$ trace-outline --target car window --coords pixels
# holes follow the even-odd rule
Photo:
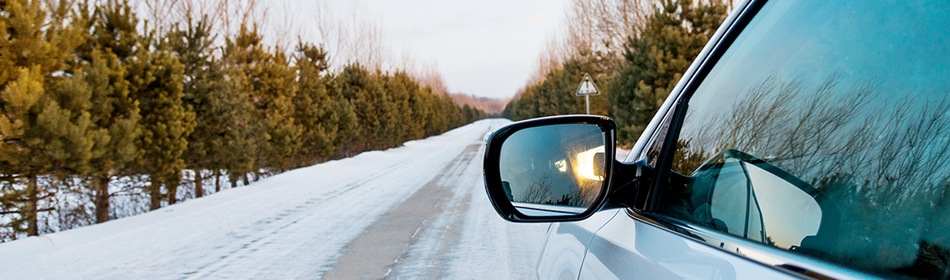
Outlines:
[[[686,115],[676,143],[672,169],[685,178],[685,184],[670,184],[659,211],[668,216],[787,250],[872,272],[906,274],[919,277],[945,278],[950,260],[950,96],[950,33],[950,7],[938,1],[773,1],[766,4],[734,42],[688,100]]]

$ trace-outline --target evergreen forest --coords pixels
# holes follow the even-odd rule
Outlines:
[[[556,115],[585,113],[585,101],[583,97],[574,96],[574,92],[585,73],[590,73],[601,94],[590,96],[590,114],[611,116],[618,125],[618,139],[620,147],[628,147],[634,143],[687,69],[725,18],[730,8],[730,2],[719,0],[574,0],[568,14],[566,34],[552,39],[539,61],[537,73],[515,96],[504,109],[502,116],[514,120]]]
[[[229,23],[232,31],[222,33],[214,15],[191,11],[172,24],[160,25],[145,19],[129,1],[0,0],[0,242],[78,227],[153,210],[248,184],[269,175],[369,151],[396,147],[409,140],[429,137],[487,116],[473,107],[456,105],[439,83],[428,83],[408,71],[384,69],[354,61],[331,65],[331,55],[319,42],[297,41],[294,45],[268,44],[257,22],[247,15]]]

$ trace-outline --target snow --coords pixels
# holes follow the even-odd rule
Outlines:
[[[373,225],[423,188],[441,188],[440,209],[417,225],[410,225],[415,231],[383,275],[370,277],[479,279],[502,278],[507,279],[532,277],[547,224],[514,224],[503,221],[490,206],[484,193],[481,169],[485,134],[509,122],[495,119],[480,121],[428,139],[408,142],[401,147],[383,151],[367,152],[354,157],[294,170],[244,186],[146,213],[101,224],[0,244],[0,266],[6,279],[175,279],[322,278],[337,267],[339,260],[351,251],[349,247]]]

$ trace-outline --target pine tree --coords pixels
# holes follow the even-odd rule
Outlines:
[[[301,145],[296,161],[298,166],[310,165],[328,159],[336,149],[335,142],[338,127],[339,117],[334,111],[334,102],[331,98],[330,92],[331,82],[328,72],[327,52],[323,48],[307,43],[299,42],[297,49],[296,64],[298,91],[294,99],[295,111],[294,119],[303,131],[300,139]]]
[[[39,101],[42,107],[36,119],[36,125],[44,134],[43,148],[46,152],[33,159],[48,163],[49,174],[65,177],[72,175],[87,175],[91,169],[89,162],[93,154],[92,150],[95,140],[105,137],[105,131],[94,129],[89,111],[92,106],[92,92],[80,72],[68,77],[52,77],[48,79],[46,87],[46,96]]]
[[[24,231],[29,235],[39,235],[38,213],[49,209],[39,209],[39,202],[56,190],[44,189],[38,182],[40,176],[56,175],[62,177],[86,170],[92,146],[88,109],[90,105],[89,90],[81,83],[81,78],[62,75],[67,60],[81,38],[76,31],[65,24],[69,11],[63,8],[53,11],[45,11],[39,1],[6,1],[0,10],[0,26],[4,30],[0,42],[0,65],[9,66],[0,71],[0,173],[13,175],[5,178],[11,186],[23,182],[24,188],[5,189],[0,204],[6,208],[3,212],[20,214],[11,220],[11,226],[18,231]]]
[[[45,93],[40,67],[36,66],[28,69],[20,67],[17,76],[6,84],[0,95],[3,107],[3,113],[0,118],[0,124],[4,129],[3,137],[4,145],[0,151],[0,162],[3,167],[3,174],[16,174],[11,184],[25,181],[25,189],[13,189],[4,193],[4,205],[13,209],[4,211],[18,213],[19,217],[12,218],[10,224],[16,231],[24,231],[31,236],[38,235],[39,231],[37,223],[38,199],[42,192],[37,185],[37,178],[43,170],[33,160],[31,156],[37,154],[33,149],[42,148],[42,140],[35,137],[35,121],[38,104]]]
[[[379,85],[372,74],[362,66],[358,64],[352,64],[345,66],[337,78],[340,94],[353,106],[357,121],[357,125],[354,130],[354,138],[346,143],[347,150],[351,152],[360,152],[368,149],[372,149],[378,141],[377,137],[378,133],[381,129],[380,117],[375,98],[383,91],[377,88]]]
[[[138,123],[140,119],[138,103],[129,96],[129,84],[126,78],[125,68],[114,54],[97,49],[93,49],[89,55],[89,60],[79,71],[83,71],[87,85],[91,87],[93,105],[90,111],[95,128],[104,131],[104,135],[95,138],[94,152],[91,160],[89,178],[92,183],[86,186],[92,190],[95,212],[96,222],[101,223],[110,220],[110,200],[112,195],[109,190],[109,185],[115,175],[128,173],[141,153],[136,145],[136,141],[140,134]]]
[[[332,146],[336,149],[332,157],[338,158],[351,156],[355,151],[352,142],[359,133],[358,129],[359,125],[356,112],[356,108],[343,92],[341,84],[342,79],[338,76],[328,76],[329,84],[328,92],[330,99],[330,103],[329,118],[335,121],[327,126],[336,131]]]
[[[161,186],[166,187],[168,204],[174,204],[177,199],[177,190],[182,178],[182,171],[185,167],[184,154],[188,144],[187,137],[193,132],[195,115],[183,105],[183,67],[167,49],[163,42],[150,52],[139,52],[139,63],[134,66],[134,72],[140,75],[141,80],[134,87],[133,95],[140,103],[142,118],[140,122],[142,134],[139,140],[139,147],[144,151],[139,165],[150,177],[149,195],[151,199],[150,210],[161,208]]]
[[[660,2],[653,13],[648,16],[643,26],[637,32],[638,36],[629,39],[625,46],[624,60],[620,68],[618,76],[608,94],[614,117],[618,124],[618,140],[624,145],[631,145],[636,139],[662,104],[681,76],[725,17],[726,13],[726,5],[718,1],[711,2],[686,0],[665,0]]]
[[[434,93],[432,87],[425,87],[423,93],[429,113],[426,117],[426,122],[425,132],[426,136],[431,136],[436,135],[448,129],[451,121],[447,112],[449,108],[444,106],[446,103],[443,97]]]
[[[71,24],[81,31],[83,42],[74,52],[78,59],[73,61],[70,72],[83,74],[86,84],[91,88],[93,104],[89,111],[95,130],[100,131],[94,139],[93,155],[90,161],[90,171],[87,175],[90,183],[85,185],[92,194],[96,222],[101,223],[110,220],[110,200],[112,196],[108,187],[115,176],[133,173],[136,161],[142,153],[135,143],[141,133],[138,124],[141,117],[138,102],[130,96],[130,79],[127,69],[132,60],[130,54],[137,50],[140,39],[135,29],[137,21],[131,13],[127,2],[111,1],[100,6],[95,6],[94,14],[90,13],[90,2],[80,2]],[[121,57],[112,50],[124,50]]]
[[[143,48],[147,45],[138,30],[139,24],[139,20],[133,10],[133,6],[126,0],[110,0],[96,6],[95,18],[92,39],[96,47],[107,50],[117,56],[120,61],[127,64],[141,52],[147,50]]]
[[[430,95],[433,96],[430,109],[432,113],[428,118],[428,123],[427,134],[430,136],[440,134],[464,123],[464,117],[460,108],[446,95],[432,93],[431,88],[427,88]]]
[[[412,113],[409,102],[411,93],[418,90],[418,84],[406,73],[402,71],[397,71],[384,79],[384,89],[387,94],[387,100],[385,104],[387,107],[388,130],[386,134],[391,142],[387,143],[387,146],[397,146],[406,141],[411,140],[410,135],[414,126],[410,123],[417,123],[420,121],[412,119]]]
[[[281,172],[288,170],[292,165],[291,160],[300,148],[300,137],[303,130],[294,119],[295,110],[293,101],[297,94],[297,89],[295,81],[296,75],[287,58],[279,48],[275,48],[265,59],[261,75],[255,84],[255,94],[260,112],[264,117],[268,139],[265,152],[262,156],[265,160],[265,166]]]
[[[432,100],[431,95],[424,88],[417,84],[414,89],[410,94],[408,101],[411,121],[405,124],[409,132],[408,137],[411,139],[421,139],[427,136],[426,132],[427,120],[428,116],[433,113],[429,105]]]
[[[246,78],[242,72],[234,68],[227,68],[225,80],[229,82],[226,89],[221,93],[223,102],[215,105],[215,111],[221,113],[226,122],[223,128],[225,132],[222,140],[221,150],[217,151],[224,163],[224,167],[227,171],[231,187],[236,187],[239,179],[246,178],[246,174],[253,171],[259,148],[259,141],[263,136],[263,130],[256,118],[248,87],[242,85],[247,85]],[[216,191],[220,188],[216,185]],[[245,181],[245,185],[249,182]]]
[[[226,110],[230,113],[226,127],[227,131],[222,142],[229,148],[221,153],[223,159],[226,163],[225,167],[232,188],[237,186],[237,182],[241,179],[245,179],[245,185],[249,183],[246,179],[248,173],[255,171],[262,144],[266,144],[266,135],[259,116],[252,96],[254,88],[251,81],[256,74],[254,74],[258,58],[263,51],[258,51],[260,43],[260,37],[248,31],[243,25],[240,31],[234,38],[227,38],[223,54],[225,65],[225,79],[229,88],[223,92],[223,100],[228,100],[231,108],[217,108]]]
[[[258,152],[252,170],[258,177],[260,168],[270,168],[280,171],[287,170],[291,164],[291,158],[299,149],[299,140],[302,130],[294,120],[294,99],[297,92],[295,79],[296,75],[287,58],[278,47],[269,52],[262,43],[262,38],[255,27],[249,28],[243,24],[233,41],[229,41],[228,51],[232,57],[231,61],[244,77],[246,82],[240,86],[250,95],[250,100],[254,109],[255,118],[261,120],[260,134],[255,134],[253,140]]]
[[[196,127],[188,138],[188,149],[185,154],[186,164],[195,173],[195,197],[202,197],[204,193],[203,169],[221,170],[226,168],[228,159],[225,157],[227,148],[225,135],[229,133],[229,122],[234,114],[231,107],[234,101],[229,98],[232,87],[225,78],[226,72],[222,61],[214,57],[214,43],[215,37],[212,33],[212,27],[206,14],[199,20],[189,17],[184,22],[185,26],[176,26],[168,35],[170,48],[179,58],[184,67],[183,103],[195,113]],[[220,191],[220,186],[216,183],[215,189]]]

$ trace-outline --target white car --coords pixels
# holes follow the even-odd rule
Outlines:
[[[750,1],[738,6],[690,67],[624,160],[615,158],[615,123],[607,117],[582,115],[550,117],[514,123],[494,132],[488,140],[484,167],[487,192],[495,209],[505,219],[515,222],[553,222],[536,271],[541,279],[699,278],[703,279],[854,278],[950,278],[950,33],[950,5],[941,1],[801,1]]]

